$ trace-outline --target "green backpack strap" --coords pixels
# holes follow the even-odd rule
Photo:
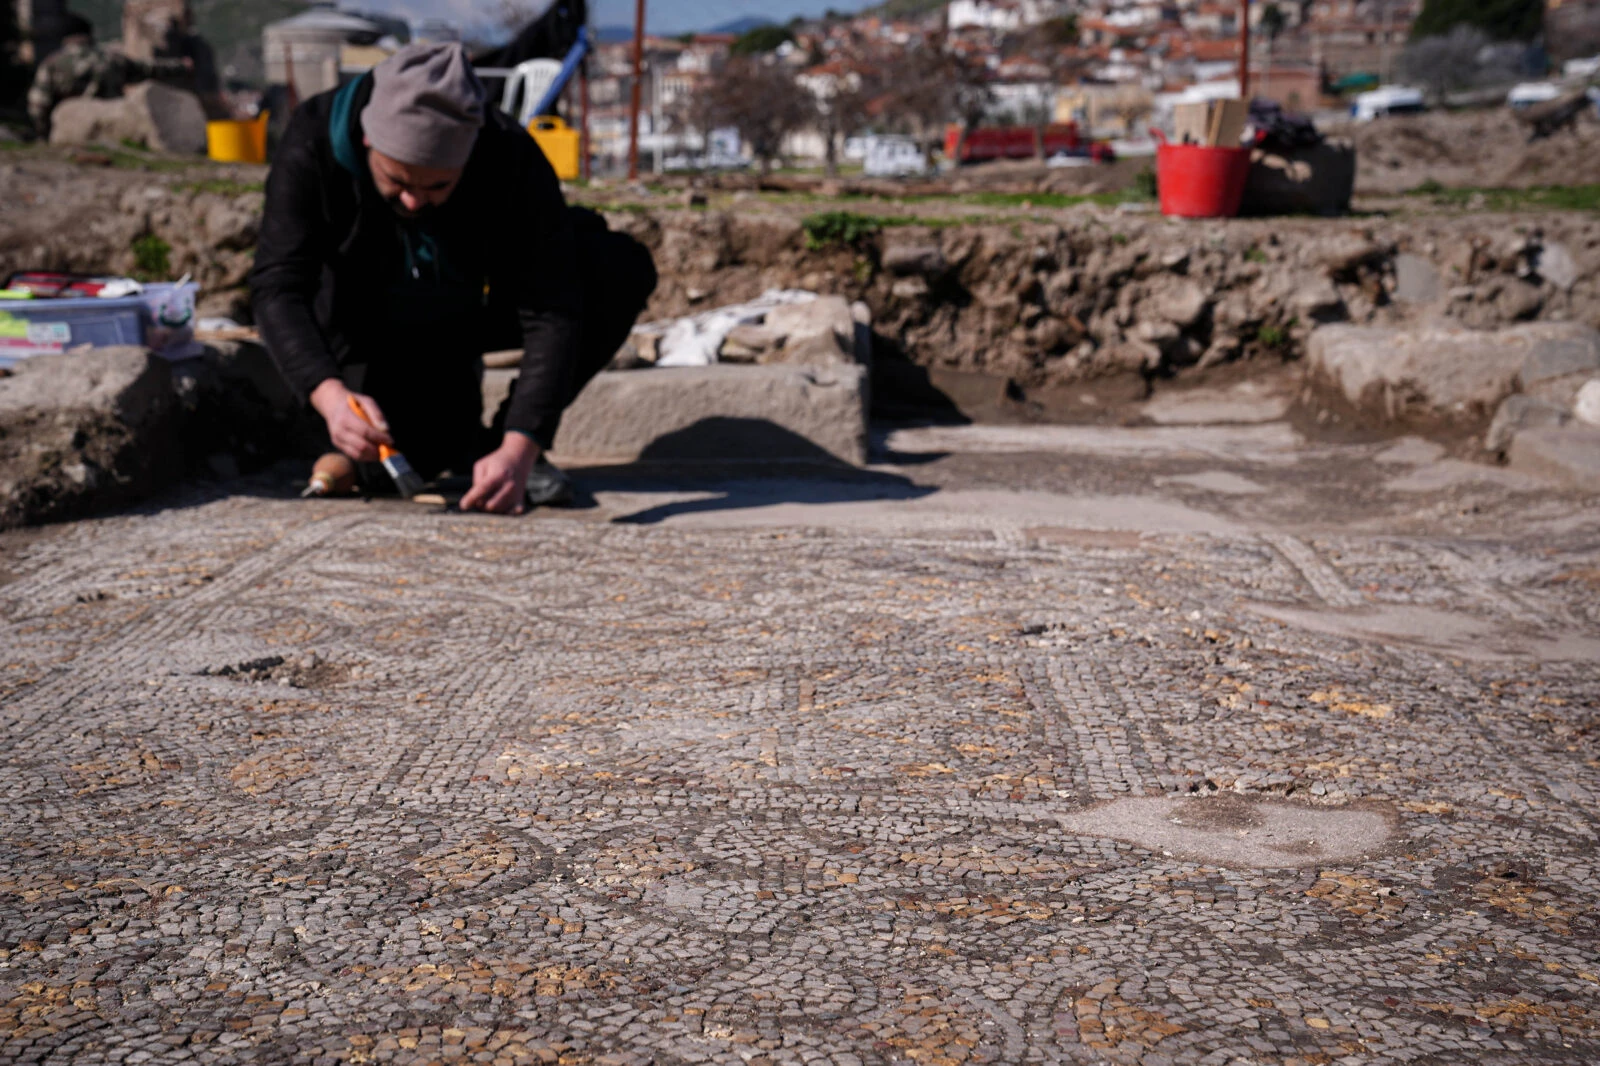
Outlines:
[[[340,166],[358,178],[363,171],[362,162],[352,132],[352,119],[356,100],[363,82],[372,76],[367,74],[350,82],[337,91],[335,96],[330,120],[330,139],[335,157]]]

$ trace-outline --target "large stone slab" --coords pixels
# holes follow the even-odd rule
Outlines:
[[[1516,387],[1524,368],[1573,364],[1587,350],[1600,351],[1600,333],[1577,323],[1532,323],[1495,331],[1479,331],[1443,326],[1427,326],[1410,329],[1329,325],[1312,332],[1307,352],[1311,371],[1339,390],[1348,401],[1390,421],[1420,415],[1470,421],[1484,420]]]
[[[599,374],[567,411],[553,450],[565,460],[704,459],[835,459],[860,466],[867,458],[868,373],[863,366],[720,366],[620,371]]]
[[[177,419],[169,363],[141,347],[119,347],[24,359],[10,377],[0,378],[0,528],[69,518],[136,500],[170,482],[179,470]]]
[[[1511,467],[1567,487],[1593,493],[1600,493],[1600,427],[1577,423],[1559,427],[1533,428],[1517,433],[1510,444],[1509,459]]]
[[[1534,397],[1519,394],[1508,397],[1499,407],[1484,438],[1484,449],[1501,454],[1506,451],[1517,434],[1535,428],[1558,427],[1570,421],[1571,415],[1560,406]]]
[[[1522,392],[1565,408],[1573,407],[1579,391],[1591,378],[1600,373],[1600,342],[1591,334],[1574,336],[1566,340],[1538,345],[1530,351],[1518,376],[1518,383]]]
[[[63,101],[52,113],[50,142],[54,145],[82,146],[95,144],[116,145],[134,143],[151,150],[185,155],[204,154],[207,149],[205,113],[198,97],[191,93],[155,82],[145,82],[129,87],[123,97],[111,99],[76,98]]]

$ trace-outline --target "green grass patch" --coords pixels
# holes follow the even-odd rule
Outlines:
[[[1594,212],[1600,211],[1600,184],[1536,187],[1524,189],[1484,188],[1448,188],[1430,179],[1411,191],[1408,196],[1430,198],[1437,206],[1460,207],[1473,206],[1495,211],[1548,210]]]
[[[265,192],[265,182],[244,182],[227,178],[215,178],[179,183],[173,187],[178,191],[232,197]]]
[[[853,247],[886,229],[915,226],[933,229],[942,229],[973,225],[1012,223],[1014,218],[1002,216],[976,216],[930,217],[911,215],[867,215],[844,211],[829,211],[809,216],[802,221],[808,251],[819,251],[838,246]]]
[[[134,240],[132,247],[135,257],[135,277],[142,281],[161,281],[170,279],[172,271],[170,259],[172,248],[168,242],[155,234],[148,234]]]
[[[1280,350],[1288,346],[1291,338],[1289,331],[1298,324],[1298,318],[1291,318],[1288,322],[1281,326],[1269,323],[1261,326],[1256,334],[1256,339],[1260,344],[1269,349]]]
[[[832,211],[810,215],[802,221],[808,250],[816,251],[837,245],[855,246],[864,240],[877,235],[888,224],[894,224],[881,217],[858,214],[846,211]]]

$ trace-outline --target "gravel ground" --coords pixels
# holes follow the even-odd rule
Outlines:
[[[872,470],[604,468],[579,472],[593,507],[517,521],[443,514],[396,502],[298,502],[270,479],[188,491],[144,511],[1,541],[0,1062],[521,1063],[1588,1063],[1600,1058],[1595,710],[1600,697],[1600,520],[1589,504],[1419,442],[1313,442],[1274,422],[1209,426],[905,428],[881,433]]]

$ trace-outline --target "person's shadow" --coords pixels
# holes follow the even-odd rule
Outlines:
[[[619,466],[591,467],[571,470],[585,497],[597,492],[638,493],[707,493],[701,498],[664,503],[611,519],[618,524],[653,525],[680,516],[793,504],[816,504],[916,500],[939,491],[936,486],[919,485],[904,476],[855,468],[800,434],[765,419],[719,417],[706,419],[661,437],[647,446],[636,462]]]

